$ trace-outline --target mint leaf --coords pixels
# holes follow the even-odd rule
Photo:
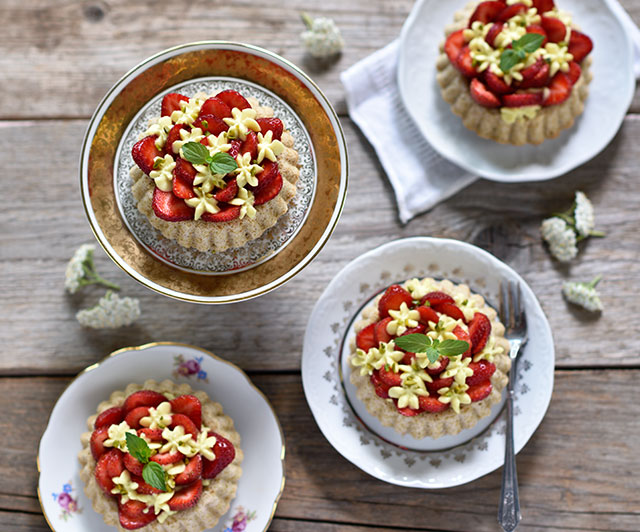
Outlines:
[[[524,58],[524,52],[521,50],[510,49],[506,49],[502,54],[500,60],[500,68],[502,72],[506,73]]]
[[[193,164],[206,164],[209,157],[209,152],[207,148],[203,145],[199,143],[195,142],[188,142],[183,145],[182,150],[183,155],[185,159]]]
[[[466,352],[469,348],[469,343],[465,341],[449,339],[442,341],[438,347],[438,349],[441,355],[449,357],[461,355]]]
[[[532,53],[536,51],[542,44],[544,40],[544,36],[540,34],[536,33],[527,33],[519,39],[512,43],[513,48],[517,50],[522,50],[527,53]]]
[[[161,465],[155,462],[148,462],[143,469],[142,475],[145,482],[153,487],[162,491],[167,491],[165,481],[165,472]]]
[[[229,173],[238,168],[238,163],[228,154],[223,152],[219,152],[215,154],[208,160],[210,167],[212,173],[221,175],[225,175]]]
[[[427,353],[427,350],[431,347],[432,343],[430,338],[423,334],[416,333],[403,336],[401,336],[393,340],[396,346],[409,352],[414,353]]]
[[[434,347],[429,347],[426,352],[427,357],[429,361],[431,364],[435,363],[439,359],[440,353],[438,349]]]
[[[144,464],[148,462],[151,455],[151,450],[148,446],[145,440],[131,433],[126,433],[126,440],[127,448],[130,454],[139,461]]]

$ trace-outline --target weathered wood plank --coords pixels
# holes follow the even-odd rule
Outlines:
[[[341,1],[291,0],[285,3],[257,1],[234,2],[199,0],[190,2],[187,8],[170,0],[149,1],[132,3],[125,0],[80,1],[4,0],[2,17],[13,22],[4,28],[0,59],[0,71],[4,72],[0,85],[0,118],[89,117],[100,100],[117,79],[142,60],[168,47],[187,42],[210,39],[242,41],[268,48],[299,65],[313,77],[341,113],[346,111],[343,89],[339,79],[340,72],[399,36],[400,30],[413,4],[413,0],[397,0],[390,2],[361,0]],[[316,63],[304,54],[299,35],[304,28],[297,14],[303,11],[334,17],[347,42],[344,52],[337,62],[329,66]],[[634,0],[622,0],[636,22],[640,20],[640,3]],[[640,97],[636,95],[632,110],[640,111]]]
[[[328,245],[314,262],[287,286],[259,299],[222,308],[193,305],[170,300],[150,292],[126,276],[100,251],[96,252],[99,270],[108,278],[121,284],[126,294],[140,298],[144,314],[137,325],[114,332],[84,331],[74,319],[76,310],[94,304],[104,291],[92,288],[72,297],[62,291],[66,262],[80,243],[94,241],[84,214],[78,193],[77,154],[86,121],[66,121],[56,124],[57,135],[51,136],[48,122],[0,123],[0,164],[7,175],[20,176],[21,187],[7,187],[0,243],[0,344],[12,347],[0,352],[0,372],[7,374],[73,374],[119,347],[161,340],[185,342],[208,348],[250,370],[290,370],[299,368],[303,333],[313,305],[331,279],[349,261],[369,249],[399,237],[421,235],[454,238],[478,244],[513,266],[532,286],[547,313],[555,334],[558,366],[637,366],[640,362],[637,345],[627,340],[640,330],[639,324],[619,319],[622,307],[626,316],[640,314],[640,266],[638,262],[640,212],[637,208],[637,139],[640,134],[640,118],[631,115],[613,144],[593,161],[565,177],[541,184],[503,185],[482,180],[404,227],[399,224],[391,189],[369,145],[349,119],[343,120],[351,155],[350,193],[340,224]],[[539,240],[538,225],[546,214],[568,208],[578,187],[588,193],[596,205],[598,226],[609,234],[606,238],[590,241],[570,269],[553,263]],[[568,306],[561,298],[560,285],[565,278],[588,280],[600,272],[606,276],[601,286],[606,310],[598,320]],[[41,138],[50,139],[38,148],[47,165],[27,171],[15,146]],[[46,182],[46,195],[38,191]]]

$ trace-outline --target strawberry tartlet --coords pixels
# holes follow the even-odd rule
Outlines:
[[[214,252],[241,246],[259,237],[287,212],[290,202],[296,194],[296,184],[299,178],[298,157],[292,136],[270,107],[262,107],[256,98],[246,98],[235,90],[225,90],[211,97],[201,92],[190,98],[177,93],[166,94],[162,101],[161,116],[153,119],[132,149],[132,156],[136,165],[132,167],[133,193],[138,208],[163,235],[185,247]]]
[[[504,326],[498,321],[496,311],[487,305],[483,297],[472,293],[467,285],[425,278],[406,281],[403,285],[392,285],[363,310],[361,318],[355,324],[356,337],[352,341],[349,362],[352,369],[350,379],[357,390],[357,396],[366,406],[370,414],[378,418],[384,426],[391,426],[400,434],[408,433],[416,439],[456,434],[475,425],[480,419],[489,415],[492,406],[500,402],[511,364],[508,354],[509,344],[504,337]]]
[[[200,531],[213,527],[227,511],[236,493],[243,455],[239,447],[240,438],[231,419],[223,413],[221,405],[214,402],[202,391],[193,391],[187,383],[178,385],[167,380],[160,383],[150,380],[141,385],[129,384],[124,391],[114,391],[108,400],[98,406],[97,414],[88,418],[89,431],[80,436],[83,448],[78,457],[82,467],[80,477],[85,483],[84,491],[91,501],[95,511],[101,514],[106,524],[122,530],[143,529],[152,532]]]
[[[553,0],[499,0],[493,1],[472,2],[455,14],[454,23],[446,28],[446,39],[440,46],[440,55],[437,61],[437,78],[444,100],[449,103],[453,112],[462,118],[464,126],[484,138],[511,145],[537,144],[556,137],[564,130],[571,127],[578,116],[582,114],[592,76],[590,72],[592,41],[574,25],[570,14],[557,8]]]

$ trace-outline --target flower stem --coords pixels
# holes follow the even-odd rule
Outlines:
[[[301,12],[301,18],[306,27],[311,30],[313,25],[313,20],[309,14],[305,12]]]
[[[603,276],[601,275],[599,275],[591,281],[588,285],[591,288],[595,288],[597,285],[601,280]]]

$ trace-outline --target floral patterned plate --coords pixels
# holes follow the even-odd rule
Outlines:
[[[306,397],[318,425],[329,442],[346,458],[369,474],[392,484],[426,489],[452,487],[470,482],[497,469],[503,464],[505,421],[500,409],[495,407],[488,419],[481,421],[478,427],[462,431],[459,435],[436,439],[415,440],[384,427],[359,404],[348,378],[350,370],[345,360],[349,339],[355,335],[352,325],[366,303],[391,284],[411,278],[432,277],[467,283],[472,291],[482,295],[491,303],[497,301],[500,282],[515,281],[522,286],[529,329],[529,342],[519,359],[516,387],[515,420],[515,448],[518,453],[531,437],[543,418],[551,398],[554,374],[554,346],[549,324],[533,292],[516,272],[490,254],[470,244],[453,240],[422,237],[414,237],[391,242],[366,253],[349,263],[331,282],[315,306],[306,330],[302,360],[302,377]]]
[[[83,484],[79,477],[80,467],[77,456],[81,448],[80,435],[87,430],[86,420],[95,410],[98,404],[117,389],[124,389],[129,382],[142,382],[147,379],[163,380],[169,378],[179,383],[185,382],[208,393],[211,398],[223,405],[225,413],[231,417],[242,439],[241,444],[244,456],[238,490],[229,511],[210,532],[260,532],[268,529],[284,486],[284,439],[281,427],[273,409],[263,394],[252,383],[242,370],[207,351],[193,346],[166,342],[126,348],[116,351],[100,363],[87,368],[68,386],[56,403],[40,443],[38,462],[39,473],[38,493],[45,518],[54,532],[105,532],[116,529],[106,525],[100,515],[95,512],[83,491]]]

